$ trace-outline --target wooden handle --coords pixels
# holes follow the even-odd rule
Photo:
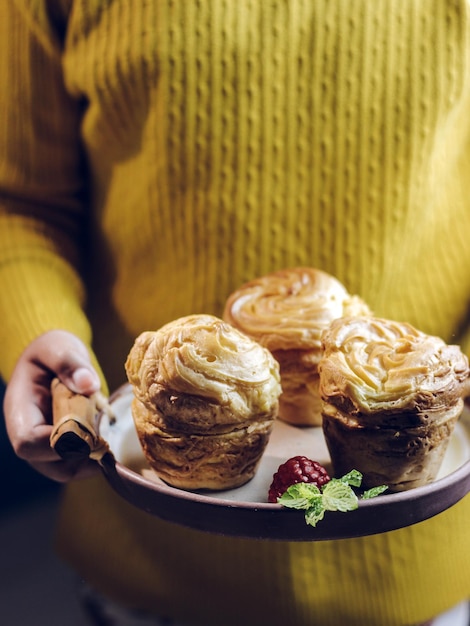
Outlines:
[[[90,458],[100,461],[109,450],[107,443],[97,434],[95,421],[96,415],[100,407],[96,395],[89,397],[74,393],[55,377],[51,384],[53,423],[54,428],[50,438],[50,445],[63,459],[76,461]]]

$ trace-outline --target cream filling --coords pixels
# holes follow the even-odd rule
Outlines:
[[[293,268],[275,272],[246,283],[230,296],[225,307],[224,318],[232,324],[271,350],[306,349],[321,349],[321,333],[328,327],[332,320],[345,315],[367,315],[369,310],[366,304],[356,296],[351,296],[338,280],[327,273],[311,268]]]
[[[130,382],[135,386],[137,396],[146,404],[152,399],[152,389],[164,387],[180,393],[196,395],[228,407],[239,415],[249,416],[255,411],[269,411],[277,403],[281,390],[280,384],[279,365],[269,351],[230,325],[210,315],[192,315],[169,323],[156,332],[145,332],[137,338],[126,362],[126,368]]]
[[[408,324],[377,318],[362,317],[334,321],[323,337],[325,352],[320,367],[322,393],[325,398],[338,395],[338,386],[362,412],[371,412],[409,408],[421,403],[426,406],[445,406],[448,401],[455,403],[462,390],[462,386],[468,376],[468,362],[458,346],[447,345],[442,339],[424,334]]]

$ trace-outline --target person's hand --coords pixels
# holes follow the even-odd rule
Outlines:
[[[88,459],[78,465],[74,462],[62,460],[51,447],[49,441],[52,430],[52,405],[50,387],[52,379],[57,377],[72,391],[89,396],[100,389],[100,380],[91,363],[87,348],[77,337],[70,333],[58,329],[41,335],[28,346],[19,359],[6,389],[4,403],[4,410],[7,432],[14,450],[16,454],[45,476],[56,481],[65,482],[75,478],[85,478],[98,471],[98,464]]]

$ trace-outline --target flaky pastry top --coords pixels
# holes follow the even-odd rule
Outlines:
[[[351,403],[353,409],[362,413],[369,413],[385,411],[405,411],[440,410],[461,401],[469,374],[468,360],[457,345],[447,345],[441,338],[428,335],[407,324],[374,317],[359,317],[335,320],[323,335],[324,355],[320,363],[320,391],[324,401],[341,406]]]
[[[366,304],[357,296],[351,296],[343,285],[334,277],[322,271],[307,267],[296,267],[271,273],[246,283],[228,297],[223,315],[224,319],[247,334],[272,351],[296,349],[307,350],[321,350],[321,333],[334,319],[347,315],[366,315],[370,313]]]
[[[156,397],[164,389],[181,394],[195,395],[232,409],[241,419],[248,419],[252,414],[271,412],[276,405],[281,392],[279,366],[277,362],[268,350],[224,321],[211,315],[202,314],[188,316],[172,321],[156,331],[143,332],[136,340],[127,358],[126,369],[129,381],[133,385],[135,394],[150,410]]]

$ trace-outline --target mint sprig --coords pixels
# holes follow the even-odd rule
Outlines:
[[[357,509],[359,504],[359,498],[353,489],[361,487],[362,475],[358,470],[353,470],[340,478],[333,478],[320,489],[314,483],[298,483],[290,486],[284,494],[278,499],[278,503],[288,508],[305,510],[305,519],[307,524],[315,527],[324,517],[326,511],[336,511],[345,512]],[[367,490],[362,494],[361,499],[369,499],[383,493],[387,488],[386,484]]]
[[[361,497],[363,499],[369,499],[377,496],[386,491],[388,487],[385,485],[381,485],[372,488],[368,490],[364,491]]]

